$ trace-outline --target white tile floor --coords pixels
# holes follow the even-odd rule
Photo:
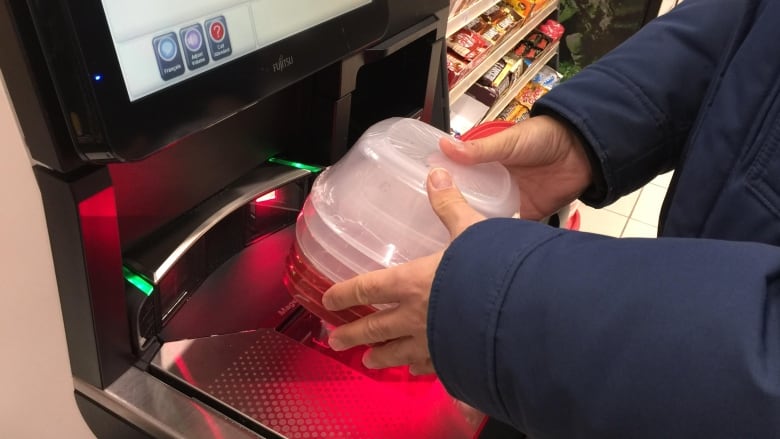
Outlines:
[[[581,223],[580,230],[595,233],[617,237],[655,237],[657,233],[658,220],[662,203],[671,178],[671,172],[659,176],[643,188],[625,196],[611,205],[598,210],[582,205],[578,206],[581,217]]]

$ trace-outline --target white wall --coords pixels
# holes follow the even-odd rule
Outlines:
[[[0,299],[0,353],[0,437],[17,439],[74,438],[88,438],[93,436],[78,412],[73,395],[73,384],[68,360],[64,330],[40,193],[35,182],[29,158],[8,97],[4,83],[0,82],[0,188]]]

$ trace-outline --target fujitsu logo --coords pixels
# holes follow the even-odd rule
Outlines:
[[[285,69],[293,65],[294,63],[294,56],[285,57],[282,55],[280,55],[279,60],[273,64],[273,72],[281,72]]]

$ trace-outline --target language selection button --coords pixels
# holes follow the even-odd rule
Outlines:
[[[208,37],[212,60],[216,61],[229,56],[232,54],[232,49],[228,30],[224,16],[220,16],[208,20],[205,22],[205,26]]]
[[[173,32],[153,38],[153,46],[155,51],[157,62],[162,79],[166,81],[179,76],[185,73],[185,69],[182,58],[176,34]]]
[[[180,30],[180,35],[185,54],[184,58],[190,70],[194,70],[205,66],[209,63],[209,59],[202,28],[200,24],[196,24],[186,27]]]

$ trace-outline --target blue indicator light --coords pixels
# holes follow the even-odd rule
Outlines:
[[[93,77],[94,81],[99,82],[103,80],[103,75],[99,74],[95,74]]]

